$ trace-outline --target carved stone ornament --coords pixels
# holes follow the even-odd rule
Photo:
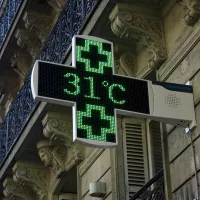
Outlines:
[[[17,39],[17,45],[24,49],[28,52],[30,53],[30,55],[34,58],[32,59],[36,59],[36,58],[38,55],[40,51],[42,45],[41,44],[40,40],[39,40],[34,32],[32,32],[25,30],[21,29],[17,29],[16,33],[15,31],[15,36]]]
[[[111,21],[111,28],[114,33],[118,36],[123,39],[129,40],[131,42],[136,44],[137,46],[137,50],[141,49],[146,48],[148,52],[152,55],[151,58],[147,64],[149,68],[155,68],[159,67],[162,62],[166,59],[166,51],[164,39],[163,35],[162,20],[154,16],[148,16],[143,14],[139,14],[135,11],[130,8],[126,7],[122,7],[121,4],[120,4],[115,7],[109,17]]]
[[[123,75],[125,75],[129,76],[134,77],[135,75],[137,64],[137,59],[135,55],[135,53],[132,49],[122,46],[124,45],[115,44],[114,48],[115,62],[115,67],[116,73]],[[130,53],[131,52],[133,53]]]
[[[11,67],[17,72],[21,79],[23,79],[28,75],[30,68],[32,65],[32,57],[27,53],[20,51],[16,52],[15,52],[11,58]]]
[[[39,200],[47,200],[48,192],[47,193],[48,182],[47,180],[48,174],[47,170],[42,166],[30,163],[22,162],[16,162],[16,163],[13,168],[13,180],[17,183],[22,185],[26,185],[32,188],[39,198]]]
[[[79,164],[84,158],[83,155],[80,145],[73,143],[72,136],[72,122],[71,117],[57,113],[53,112],[48,112],[44,118],[42,122],[44,129],[43,127],[43,131],[44,135],[52,141],[58,141],[64,144],[67,149],[68,150],[72,153],[71,160],[70,160],[66,163],[65,164],[65,168],[66,172],[68,170],[75,165]]]
[[[29,187],[25,186],[23,186],[14,182],[13,179],[9,178],[6,178],[3,183],[4,190],[3,192],[5,197],[10,200],[35,200],[35,196],[33,192]]]
[[[56,12],[61,12],[63,9],[67,1],[68,0],[47,0],[47,1],[52,7]]]
[[[6,77],[5,75],[0,76],[0,88],[3,88],[5,96],[7,96],[7,99],[12,99],[15,98],[11,95],[14,93],[14,95],[17,91],[18,93],[19,88],[18,88],[16,79],[11,77],[9,73]]]
[[[43,15],[37,13],[29,12],[25,12],[23,19],[25,23],[25,28],[31,31],[35,31],[36,34],[43,44],[45,42],[49,33],[51,29],[52,18],[51,16]]]
[[[52,170],[52,171],[56,173],[57,177],[60,177],[65,170],[65,157],[67,150],[67,148],[61,144],[53,144],[48,140],[42,140],[37,143],[38,153],[42,161],[46,167],[50,167]]]
[[[197,22],[200,16],[200,0],[182,0],[185,7],[186,9],[186,13],[184,17],[184,19],[187,25],[192,26]],[[177,2],[180,2],[181,0],[177,0]]]

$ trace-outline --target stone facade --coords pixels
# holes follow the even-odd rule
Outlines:
[[[115,70],[119,74],[132,77],[163,81],[182,84],[191,81],[194,89],[194,100],[197,123],[197,127],[188,135],[183,128],[163,124],[161,130],[158,122],[119,116],[117,120],[119,144],[115,149],[103,149],[93,148],[74,143],[72,137],[72,114],[71,109],[64,106],[44,103],[39,104],[26,122],[21,133],[0,168],[0,179],[2,184],[0,188],[0,198],[7,200],[11,199],[36,200],[128,200],[153,177],[160,169],[164,167],[165,200],[187,200],[200,199],[200,192],[199,188],[200,180],[200,93],[200,26],[199,22],[200,14],[200,0],[155,0],[121,1],[101,0],[82,28],[82,34],[89,34],[109,40],[114,43]],[[7,45],[7,49],[13,47],[14,51],[6,51],[5,59],[9,65],[9,71],[0,75],[0,86],[5,88],[5,94],[0,103],[0,123],[2,123],[12,101],[19,90],[46,41],[67,2],[66,0],[48,0],[46,1],[39,1],[24,8],[19,17],[21,22],[13,27],[13,33],[10,37],[10,41]],[[106,195],[100,199],[89,196],[89,182],[106,182]],[[71,53],[69,48],[63,60],[65,64],[71,64]]]

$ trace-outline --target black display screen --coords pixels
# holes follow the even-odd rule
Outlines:
[[[86,39],[77,37],[76,40],[74,60],[76,64],[75,68],[43,62],[39,62],[38,87],[38,95],[57,99],[76,102],[77,108],[76,107],[77,125],[77,137],[93,140],[109,142],[116,142],[116,131],[114,110],[117,109],[123,109],[122,110],[149,114],[149,103],[147,82],[146,81],[129,78],[122,76],[113,75],[113,60],[112,45],[109,43]]]

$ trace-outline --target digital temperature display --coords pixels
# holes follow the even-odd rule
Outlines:
[[[73,67],[39,61],[38,66],[38,95],[47,97],[76,103],[76,118],[77,138],[81,138],[86,139],[112,143],[116,143],[116,117],[115,113],[116,109],[126,111],[149,114],[148,88],[147,81],[139,80],[117,75],[114,74],[113,51],[112,43],[105,41],[101,41],[93,39],[76,36],[73,42]]]

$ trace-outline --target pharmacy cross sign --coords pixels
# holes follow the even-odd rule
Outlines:
[[[125,114],[129,115],[129,113],[142,113],[146,115],[150,114],[148,91],[148,86],[147,81],[129,78],[117,75],[114,74],[113,60],[113,47],[111,42],[89,36],[74,36],[72,43],[72,66],[61,65],[57,64],[40,61],[37,61],[34,67],[32,75],[32,87],[33,95],[36,99],[53,103],[58,103],[71,106],[73,107],[73,124],[74,140],[84,142],[91,145],[108,147],[106,146],[116,146],[117,142],[116,131],[116,114]]]

